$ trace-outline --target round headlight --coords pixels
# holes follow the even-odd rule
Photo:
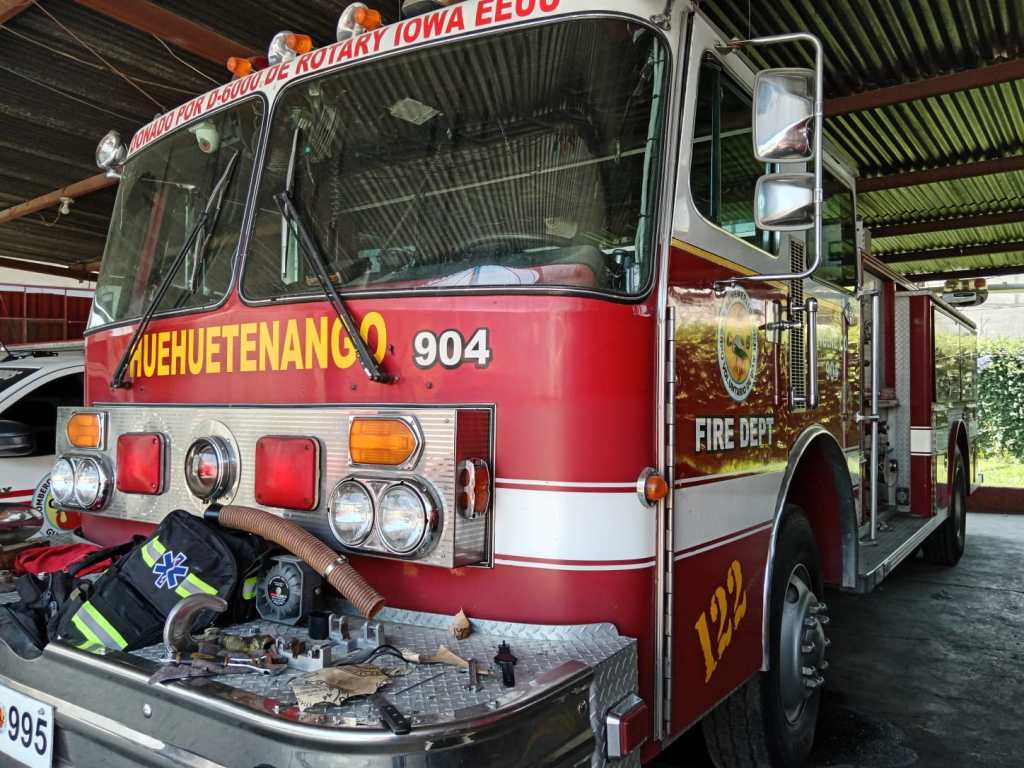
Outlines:
[[[373,503],[367,490],[356,481],[345,481],[338,486],[332,497],[329,514],[329,522],[334,535],[344,546],[355,547],[364,541],[372,529],[374,518]]]
[[[204,501],[212,501],[219,498],[234,485],[235,464],[231,450],[226,442],[216,437],[196,439],[187,451],[185,459],[185,478],[187,486],[193,495]]]
[[[116,130],[111,130],[102,138],[97,146],[96,151],[95,158],[97,166],[106,170],[117,166],[123,163],[127,154],[127,150],[119,134]]]
[[[417,548],[423,540],[428,524],[428,513],[427,506],[422,496],[408,486],[400,484],[389,488],[382,497],[380,503],[380,520],[379,527],[382,540],[389,549],[398,554],[408,554]]]
[[[103,483],[102,471],[98,463],[93,458],[81,458],[78,463],[74,476],[74,495],[77,505],[84,509],[90,509],[99,499]]]
[[[50,488],[54,499],[58,505],[65,505],[73,502],[74,486],[74,467],[68,459],[62,458],[57,460],[50,474]]]

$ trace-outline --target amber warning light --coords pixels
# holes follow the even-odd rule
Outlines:
[[[349,449],[351,461],[355,464],[362,464],[388,466],[400,466],[409,461],[417,451],[419,443],[416,433],[406,420],[395,418],[358,418],[352,418],[349,434]]]
[[[74,413],[69,420],[66,427],[66,433],[69,443],[76,448],[88,448],[93,449],[102,448],[102,414],[93,412]]]
[[[226,68],[232,73],[235,78],[241,78],[255,71],[262,70],[268,66],[268,61],[266,56],[260,56],[247,58],[243,57],[236,57],[232,56],[227,59]]]

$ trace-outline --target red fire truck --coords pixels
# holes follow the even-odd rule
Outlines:
[[[688,1],[471,0],[407,4],[406,18],[384,27],[376,10],[356,2],[341,14],[337,42],[319,48],[301,31],[275,35],[266,60],[231,60],[232,81],[153,120],[124,146],[115,134],[103,139],[96,159],[121,179],[87,336],[86,408],[63,410],[53,488],[59,504],[82,514],[84,535],[104,545],[148,532],[174,509],[261,508],[297,525],[340,552],[388,604],[371,621],[347,615],[349,629],[408,648],[446,647],[495,671],[471,685],[461,670],[416,669],[380,691],[412,728],[390,731],[371,697],[302,712],[283,678],[240,675],[147,686],[160,649],[97,654],[54,641],[32,662],[0,646],[4,684],[56,719],[55,754],[77,765],[640,765],[700,721],[717,766],[799,765],[810,751],[828,659],[826,587],[867,592],[918,549],[931,561],[953,566],[964,551],[966,498],[973,473],[975,330],[961,313],[872,260],[868,233],[858,225],[854,172],[823,140],[821,43],[807,33],[732,42]],[[812,66],[756,71],[749,52],[761,46],[790,46]],[[471,619],[472,635],[457,641],[445,629],[460,609]],[[266,588],[273,604],[302,585],[281,578]],[[276,626],[301,635],[306,617],[301,605]],[[348,608],[326,587],[312,597],[343,616]]]

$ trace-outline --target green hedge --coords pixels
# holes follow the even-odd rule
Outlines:
[[[979,339],[978,382],[979,424],[978,446],[980,451],[987,455],[1007,455],[1024,462],[1024,339]]]

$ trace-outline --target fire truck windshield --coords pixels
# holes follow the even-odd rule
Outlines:
[[[227,293],[242,222],[263,112],[263,101],[252,99],[175,132],[132,156],[123,168],[90,320],[89,327],[138,318],[155,294],[208,202],[218,179],[226,176],[217,216],[210,216],[157,308],[158,312],[213,306]],[[235,166],[231,174],[224,174],[234,157]]]
[[[246,256],[242,288],[246,298],[260,300],[320,293],[320,288],[273,198],[285,188],[291,157],[295,157],[292,184],[294,202],[329,264],[332,282],[346,291],[398,291],[537,286],[627,294],[642,293],[651,279],[653,213],[661,144],[659,105],[667,55],[651,30],[622,20],[588,19],[544,25],[413,51],[299,82],[284,91],[274,109],[252,240]],[[296,135],[301,136],[297,152],[291,152]]]

